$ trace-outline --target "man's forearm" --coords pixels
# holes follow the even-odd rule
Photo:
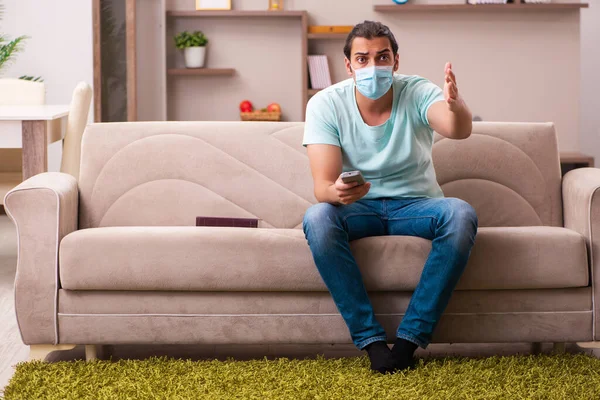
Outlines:
[[[464,100],[460,99],[454,110],[448,110],[448,116],[447,116],[449,132],[450,136],[454,139],[466,139],[471,135],[472,129],[472,114]]]
[[[315,191],[315,197],[319,202],[328,203],[335,205],[339,205],[339,199],[337,195],[337,192],[335,188],[335,183],[330,184],[324,184],[319,186]]]

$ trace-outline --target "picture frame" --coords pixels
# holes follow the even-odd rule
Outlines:
[[[217,10],[221,11],[226,10],[231,10],[232,8],[231,0],[196,0],[196,10],[208,11],[209,10]]]

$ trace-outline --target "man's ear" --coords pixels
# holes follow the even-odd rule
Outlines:
[[[396,72],[398,71],[399,67],[399,54],[396,54],[395,59],[394,67],[393,71]]]
[[[352,76],[353,74],[352,67],[350,61],[345,57],[344,59],[347,72],[349,76]]]

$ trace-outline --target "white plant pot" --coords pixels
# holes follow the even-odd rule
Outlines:
[[[189,47],[184,49],[185,64],[187,68],[200,68],[204,67],[205,61],[206,49],[205,45],[201,47]]]

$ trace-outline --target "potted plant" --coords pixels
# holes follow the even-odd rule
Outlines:
[[[202,31],[195,31],[191,33],[187,31],[184,31],[175,36],[175,43],[177,48],[184,50],[185,63],[187,68],[204,68],[206,51],[206,47],[208,40]]]

